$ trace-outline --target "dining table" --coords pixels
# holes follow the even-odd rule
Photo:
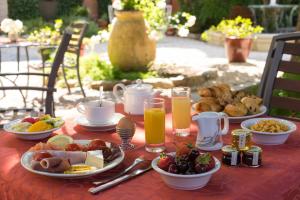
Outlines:
[[[143,156],[150,161],[160,155],[157,153],[150,153],[145,150],[145,146],[144,125],[143,116],[138,116],[128,115],[124,113],[124,109],[122,104],[116,104],[116,111],[125,115],[135,122],[136,126],[136,131],[132,141],[135,146],[134,149],[125,151],[125,159],[120,165],[108,171],[89,178],[81,179],[57,179],[31,173],[22,167],[20,163],[21,156],[31,147],[40,141],[30,141],[18,139],[12,134],[4,131],[0,131],[0,200],[87,200],[91,199],[104,200],[125,200],[130,199],[161,200],[176,200],[181,199],[192,200],[196,199],[207,200],[274,200],[278,199],[289,200],[293,200],[300,199],[300,136],[299,131],[300,123],[295,122],[298,128],[288,139],[285,144],[279,145],[259,145],[262,149],[262,166],[255,168],[240,166],[227,166],[222,164],[220,170],[215,173],[207,185],[203,188],[189,191],[173,189],[167,186],[156,171],[152,170],[109,189],[94,195],[88,192],[88,189],[93,186],[92,181],[99,180],[109,177],[119,172],[131,164],[136,157]],[[100,139],[120,144],[121,140],[115,131],[103,132],[95,132],[84,129],[75,123],[75,117],[80,114],[74,113],[74,118],[71,118],[65,119],[65,125],[54,134],[66,134],[76,139]],[[190,142],[195,143],[197,133],[197,129],[196,125],[192,123],[191,128],[191,134],[186,137],[175,136],[172,131],[172,122],[171,105],[170,100],[167,100],[166,107],[166,138],[165,143],[167,152],[173,152],[176,148],[176,144]],[[224,144],[231,144],[231,131],[240,128],[240,123],[230,124],[230,129],[227,135],[223,137]],[[222,154],[220,150],[211,152],[217,159],[221,160]]]

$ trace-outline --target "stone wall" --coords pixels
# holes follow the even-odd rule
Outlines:
[[[277,35],[278,34],[261,33],[263,34],[258,34],[256,35],[256,39],[253,41],[252,50],[255,51],[267,52],[268,51],[273,37]],[[213,31],[208,31],[207,34],[208,34],[208,38],[207,42],[210,44],[212,44],[220,46],[224,46],[224,42],[225,38],[223,34]]]
[[[8,11],[7,0],[0,0],[0,21],[1,21],[8,16]]]

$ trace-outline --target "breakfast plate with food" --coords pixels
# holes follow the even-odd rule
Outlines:
[[[21,158],[21,165],[27,170],[33,173],[45,176],[66,179],[71,179],[86,178],[104,172],[117,166],[124,160],[125,155],[118,145],[98,139],[90,140],[73,140],[70,136],[64,135],[56,135],[48,140],[47,143],[40,142],[25,152]]]
[[[57,130],[61,128],[64,124],[64,120],[63,120],[59,117],[52,117],[49,115],[42,115],[38,117],[27,117],[23,119],[18,119],[10,122],[4,125],[3,129],[7,132],[14,134],[17,137],[21,139],[28,140],[38,140],[43,139],[49,137],[52,133],[52,132]]]
[[[269,145],[276,145],[285,143],[291,133],[295,132],[297,130],[297,126],[292,122],[287,120],[276,118],[252,118],[254,119],[249,119],[241,123],[241,126],[243,129],[251,131],[252,135],[252,141],[258,144]]]
[[[193,110],[197,112],[204,112],[209,111],[218,112],[222,112],[226,113],[229,117],[230,122],[235,123],[239,123],[244,120],[251,118],[257,117],[266,114],[267,109],[262,103],[262,99],[254,95],[250,95],[243,91],[232,91],[229,85],[225,84],[220,84],[215,86],[210,87],[200,88],[198,92],[200,96],[200,100],[192,106]]]

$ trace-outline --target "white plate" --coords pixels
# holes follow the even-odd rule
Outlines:
[[[21,158],[21,165],[27,170],[33,173],[45,176],[57,178],[68,179],[72,179],[85,178],[93,176],[97,174],[102,173],[115,167],[121,163],[124,159],[125,155],[123,150],[121,149],[120,148],[121,154],[120,156],[104,166],[105,167],[101,169],[97,169],[86,173],[80,174],[71,174],[53,173],[45,172],[34,170],[31,168],[30,163],[32,159],[34,152],[30,152],[28,151],[23,154]],[[84,145],[88,144],[91,140],[74,140],[74,143],[76,143]]]
[[[124,115],[120,113],[115,113],[111,120],[109,122],[98,124],[91,123],[87,120],[85,116],[82,115],[75,119],[76,123],[81,126],[90,128],[93,127],[97,128],[102,127],[100,128],[104,127],[107,128],[111,126],[116,126],[119,121],[123,116],[124,118]]]
[[[260,112],[256,114],[249,115],[238,117],[233,117],[229,116],[228,118],[231,123],[239,123],[243,121],[244,120],[257,117],[264,115],[267,111],[266,105],[265,107],[263,104],[260,108]],[[192,107],[193,111],[197,112],[196,109],[196,103],[192,105]]]
[[[249,119],[241,123],[241,127],[246,130],[248,130],[252,132],[252,139],[254,143],[265,145],[277,145],[285,143],[289,136],[289,135],[297,130],[297,126],[292,122],[287,120],[275,118],[255,118],[253,119]],[[273,133],[268,132],[264,132],[254,131],[250,129],[250,125],[251,126],[257,123],[262,120],[272,120],[270,119],[278,121],[288,126],[289,128],[289,130],[285,132]]]
[[[157,166],[157,163],[159,159],[159,156],[152,161],[152,166],[155,171],[159,173],[164,182],[170,187],[175,189],[186,190],[194,190],[199,189],[205,187],[210,180],[212,175],[220,169],[221,165],[220,161],[216,158],[214,157],[216,163],[214,168],[209,171],[205,173],[195,174],[191,175],[173,174],[165,171],[161,169]],[[175,152],[171,153],[168,154],[172,155],[175,155]]]
[[[21,122],[22,120],[23,119],[19,119],[12,121],[4,125],[3,129],[7,132],[17,135],[15,136],[21,139],[28,140],[38,140],[43,139],[49,137],[52,133],[52,132],[57,130],[61,128],[63,126],[64,122],[63,123],[60,127],[54,128],[49,130],[37,132],[19,132],[12,130],[12,128],[11,127],[16,124]]]

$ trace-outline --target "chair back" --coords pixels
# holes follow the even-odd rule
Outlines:
[[[53,92],[51,92],[55,90],[55,85],[58,72],[59,68],[61,65],[64,59],[64,56],[72,37],[72,30],[66,29],[64,33],[60,44],[57,50],[54,60],[53,64],[52,62],[51,73],[50,71],[47,87],[47,93],[45,103],[45,112],[46,114],[55,115],[54,102],[53,96]]]
[[[24,106],[23,108],[5,109],[1,109],[0,112],[4,113],[9,110],[14,110],[12,111],[17,112],[20,110],[24,110],[27,112],[35,109],[31,107],[27,107],[27,91],[34,91],[46,92],[46,100],[42,99],[45,108],[44,110],[46,114],[55,115],[54,110],[54,105],[53,94],[56,90],[55,85],[58,71],[61,64],[63,62],[64,56],[72,36],[72,31],[67,29],[66,29],[62,37],[61,42],[57,50],[51,69],[50,73],[27,72],[0,73],[0,78],[10,82],[12,86],[1,85],[0,90],[5,91],[14,90],[19,91],[23,99]],[[27,85],[23,83],[18,84],[13,80],[9,77],[16,77],[14,76],[21,77],[27,77],[27,80],[36,80],[37,77],[43,77],[41,78],[47,77],[48,81],[46,88],[41,82],[41,86],[30,86],[27,81]],[[26,95],[25,96],[24,91],[26,91]]]
[[[72,37],[67,49],[67,52],[72,54],[76,54],[76,56],[80,56],[80,51],[82,43],[84,36],[85,33],[88,27],[88,23],[84,21],[78,21],[72,23],[69,28],[72,29]]]
[[[297,41],[300,40],[300,32],[296,32],[294,33],[284,34],[273,37],[266,62],[266,65],[262,77],[258,93],[258,96],[262,97],[264,105],[268,107],[269,114],[272,114],[271,109],[275,108],[289,111],[293,113],[300,112],[300,98],[295,98],[295,95],[288,95],[294,93],[298,93],[299,97],[300,97],[300,59],[297,60],[297,57],[300,56],[300,43]],[[287,74],[299,75],[297,81],[297,78],[291,78]],[[285,76],[282,76],[283,72]]]

